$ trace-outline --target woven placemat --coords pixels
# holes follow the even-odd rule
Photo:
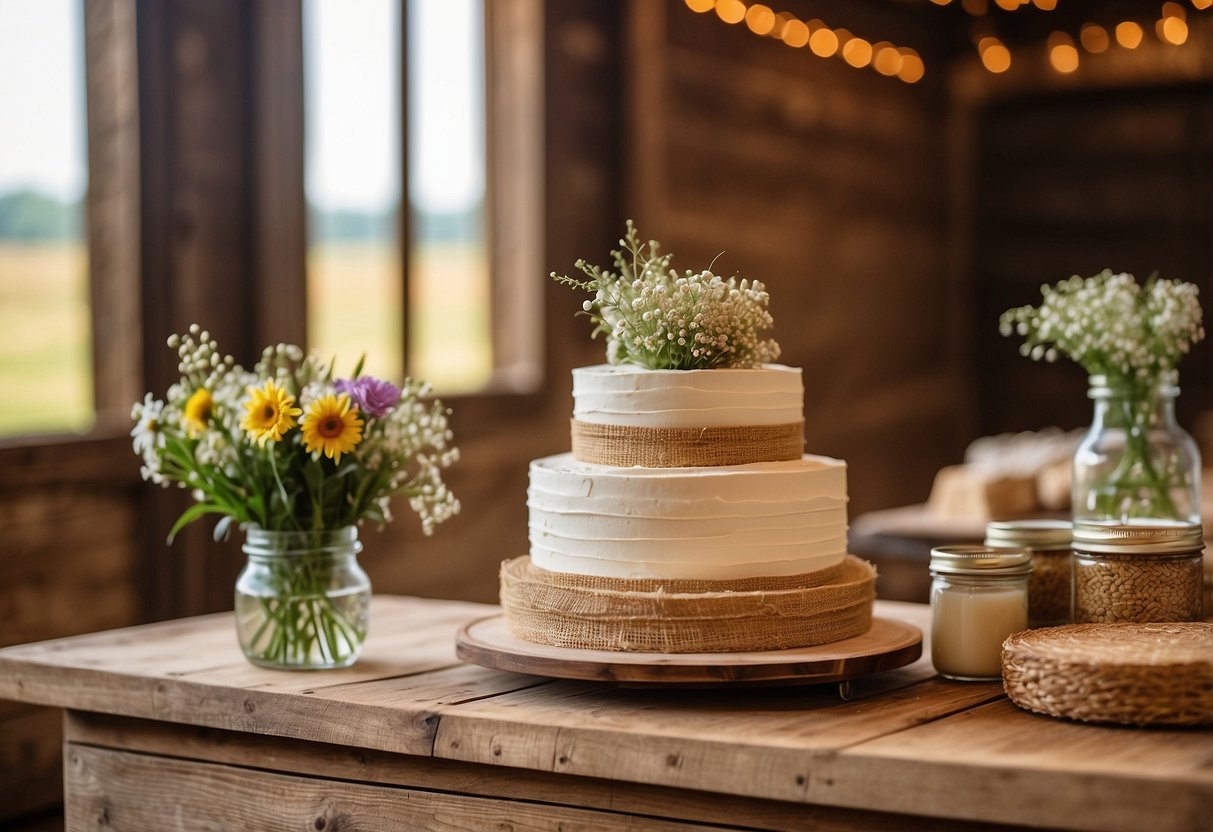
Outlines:
[[[1195,622],[1191,623],[1130,623],[1073,625],[1020,632],[1009,636],[1003,644],[1002,669],[1006,693],[1016,705],[1031,711],[1084,721],[1142,725],[1190,725],[1213,724],[1213,623]]]
[[[510,631],[515,637],[540,644],[581,649],[665,653],[720,653],[761,651],[823,645],[860,635],[870,628],[876,569],[866,562],[849,554],[825,583],[806,576],[803,586],[787,587],[781,578],[772,579],[772,588],[718,589],[713,591],[675,592],[662,585],[637,589],[637,581],[596,579],[590,585],[534,566],[529,555],[504,562],[501,569],[501,603]]]

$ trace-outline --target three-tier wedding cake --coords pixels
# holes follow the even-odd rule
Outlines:
[[[830,643],[866,632],[870,625],[875,570],[846,552],[847,511],[846,464],[838,459],[804,454],[802,370],[754,360],[706,369],[652,369],[623,362],[573,370],[572,452],[532,461],[528,494],[530,554],[501,565],[501,601],[511,632],[519,638],[560,647],[653,652],[750,652]],[[623,338],[644,349],[644,336],[660,349],[651,328],[638,337],[630,331],[660,315],[666,320],[657,334],[671,347],[679,341],[736,348],[738,337],[722,339],[710,305],[738,299],[739,286],[706,273],[679,278],[653,251],[657,267],[636,270],[632,280],[582,267],[596,281],[573,284],[596,292],[599,327],[610,330],[617,357]],[[742,282],[741,297],[766,302],[762,284]],[[777,355],[773,342],[765,342],[750,358]],[[633,256],[643,250],[628,227]],[[645,293],[649,285],[667,286],[663,291]]]

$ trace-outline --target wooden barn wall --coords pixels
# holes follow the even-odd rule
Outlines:
[[[1017,339],[999,337],[998,314],[1009,307],[1040,303],[1039,286],[1075,275],[1090,276],[1106,268],[1133,273],[1142,281],[1152,274],[1197,283],[1206,307],[1213,294],[1213,85],[1206,83],[1051,91],[994,100],[973,112],[976,134],[972,336],[983,433],[1085,426],[1091,419],[1085,372],[1064,358],[1052,366],[1020,357]],[[1213,406],[1213,350],[1203,343],[1180,364],[1182,393],[1176,405],[1182,425],[1195,429],[1201,413]]]
[[[717,274],[756,277],[766,282],[783,362],[804,368],[807,449],[848,460],[851,513],[923,500],[938,468],[964,451],[963,429],[973,406],[961,382],[954,299],[959,291],[947,260],[946,73],[929,19],[885,3],[790,3],[787,9],[805,19],[820,16],[874,42],[887,39],[919,49],[928,68],[923,82],[911,85],[752,34],[744,25],[726,25],[713,14],[695,14],[679,0],[640,1],[631,5],[627,207],[645,237],[661,240],[679,268],[704,268],[714,260]]]

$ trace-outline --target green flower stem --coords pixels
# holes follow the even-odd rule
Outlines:
[[[1104,479],[1105,488],[1097,499],[1098,510],[1104,515],[1112,517],[1118,514],[1122,496],[1144,488],[1150,493],[1154,516],[1181,518],[1170,492],[1172,483],[1159,473],[1150,454],[1149,434],[1153,412],[1151,399],[1147,395],[1143,397],[1127,396],[1120,400],[1117,412],[1121,418],[1119,427],[1124,431],[1125,441],[1123,452],[1115,467]],[[1135,476],[1134,471],[1140,472],[1140,476]]]
[[[291,666],[304,666],[318,659],[323,665],[344,662],[357,649],[366,635],[351,623],[344,613],[326,593],[333,567],[328,555],[305,555],[286,559],[272,565],[270,583],[276,594],[258,598],[262,620],[247,643],[252,658],[270,663]]]

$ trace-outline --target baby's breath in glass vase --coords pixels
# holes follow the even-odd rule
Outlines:
[[[1174,406],[1179,390],[1176,371],[1170,370],[1148,384],[1119,382],[1103,375],[1090,376],[1089,396],[1094,402],[1094,413],[1091,427],[1076,449],[1073,462],[1072,508],[1075,521],[1104,520],[1127,522],[1135,518],[1162,518],[1194,523],[1200,523],[1201,457],[1194,439],[1177,423]]]
[[[1075,276],[1042,289],[1042,304],[1009,309],[999,320],[1002,334],[1023,336],[1020,353],[1035,360],[1051,361],[1064,354],[1088,371],[1094,408],[1092,425],[1076,450],[1073,463],[1072,509],[1075,520],[1111,520],[1123,522],[1146,517],[1200,523],[1201,460],[1195,441],[1176,423],[1174,403],[1179,391],[1176,364],[1205,334],[1197,287],[1190,283],[1152,277],[1142,286],[1132,275],[1108,271],[1086,278]]]

